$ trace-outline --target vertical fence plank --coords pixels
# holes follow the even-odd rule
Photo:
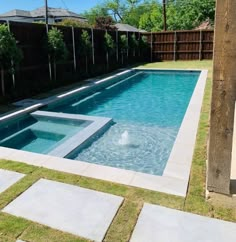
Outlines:
[[[52,80],[52,69],[51,58],[49,54],[48,55],[48,61],[49,75],[50,80]],[[48,24],[45,25],[46,29],[46,36],[48,37],[49,28]]]
[[[177,38],[177,34],[175,30],[174,35],[174,61],[176,61],[176,48]]]
[[[71,29],[72,31],[72,39],[73,51],[73,55],[74,69],[75,73],[77,70],[77,66],[76,57],[76,53],[75,40],[74,29],[73,25]]]
[[[200,30],[199,36],[200,34],[199,47],[199,60],[202,60],[202,30]]]
[[[119,38],[118,34],[118,30],[116,30],[116,59],[118,63],[119,61],[119,41],[118,38],[119,40],[118,36]]]
[[[15,89],[15,76],[14,72],[12,72],[12,76],[13,86]],[[10,21],[7,21],[7,24],[9,32],[11,32],[10,25]],[[13,60],[11,60],[12,66],[14,66],[14,64]]]
[[[152,63],[153,59],[153,35],[151,31],[151,38],[150,43],[151,41],[150,46],[150,51],[151,49],[150,53],[150,58]]]
[[[129,56],[129,35],[128,31],[126,32],[127,38],[127,59]]]
[[[93,66],[95,63],[95,56],[94,43],[94,33],[93,28],[91,28],[91,32],[92,44],[92,56]]]

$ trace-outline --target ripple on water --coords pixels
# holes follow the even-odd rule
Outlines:
[[[139,126],[136,124],[125,124],[119,123],[111,127],[102,137],[97,140],[89,147],[80,152],[75,159],[89,162],[99,164],[111,166],[141,172],[157,175],[162,175],[164,169],[172,147],[178,130],[177,128],[170,127],[148,126]],[[125,131],[128,135],[128,144],[124,145],[119,142]]]

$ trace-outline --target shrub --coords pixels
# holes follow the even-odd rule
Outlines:
[[[124,56],[123,58],[124,53],[127,53],[128,49],[128,39],[126,35],[121,35],[120,38],[120,43],[119,41],[120,45],[120,48],[122,56],[122,65],[124,61]]]
[[[54,77],[56,80],[56,64],[60,61],[64,60],[67,58],[68,52],[65,44],[63,39],[63,35],[61,31],[54,27],[48,31],[48,49],[50,57],[50,58],[53,62],[54,66]]]
[[[20,62],[23,56],[21,51],[17,46],[17,45],[16,41],[14,37],[10,32],[7,25],[3,24],[1,25],[0,26],[0,57],[1,77],[1,81],[2,91],[3,97],[5,94],[4,72],[9,70],[12,74],[14,72],[16,67]]]
[[[114,51],[115,47],[115,45],[114,40],[113,40],[111,35],[106,32],[104,38],[104,46],[106,53],[107,71],[108,69],[109,71],[109,54],[110,54]]]
[[[92,50],[92,45],[88,31],[83,30],[81,35],[80,48],[81,54],[85,57],[86,63],[86,73],[88,73],[88,55],[91,54]]]

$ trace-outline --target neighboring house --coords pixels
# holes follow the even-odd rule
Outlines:
[[[0,20],[10,21],[31,22],[36,22],[45,21],[45,7],[41,7],[32,11],[17,10],[13,10],[3,14],[0,14]],[[54,23],[60,22],[64,20],[65,19],[73,19],[78,20],[82,22],[87,22],[87,19],[75,13],[65,9],[57,8],[48,8],[48,22],[53,24]]]
[[[120,31],[135,32],[147,32],[144,30],[142,30],[132,26],[128,24],[116,23],[118,24],[113,25],[118,29],[116,30]]]

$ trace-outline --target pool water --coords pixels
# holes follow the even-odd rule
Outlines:
[[[10,124],[3,125],[1,128],[2,131],[0,137],[0,145],[6,147],[11,148],[44,154],[47,154],[59,145],[67,140],[89,124],[85,122],[80,122],[72,120],[66,120],[58,118],[40,117],[32,116],[30,115],[22,119],[17,120]]]
[[[50,111],[108,117],[113,118],[114,124],[109,130],[100,137],[95,137],[91,145],[83,149],[79,149],[70,156],[70,158],[83,161],[142,172],[157,175],[162,175],[178,132],[199,76],[200,72],[166,71],[137,71],[134,76],[118,83],[79,101],[76,96],[72,99],[64,101],[57,106],[53,106]]]

